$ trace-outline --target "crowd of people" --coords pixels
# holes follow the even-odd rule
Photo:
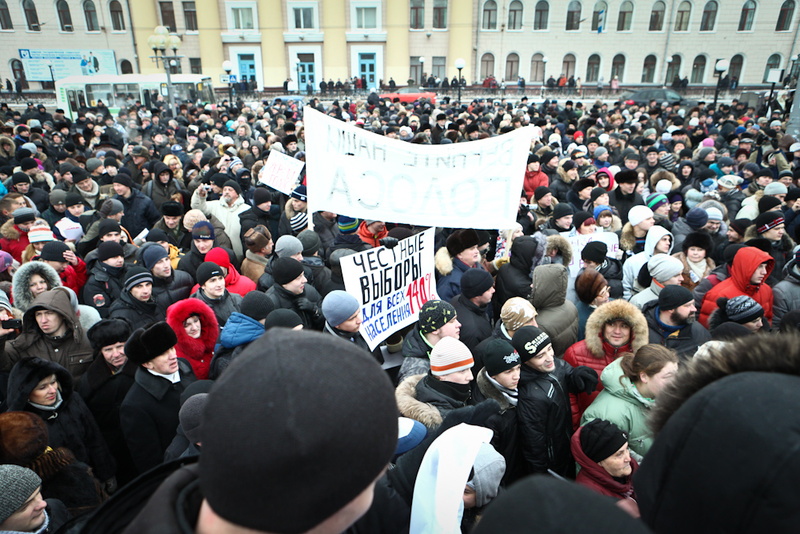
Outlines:
[[[486,230],[477,211],[473,228],[436,228],[436,297],[422,304],[417,321],[371,348],[361,334],[361,302],[346,290],[341,258],[378,247],[391,247],[425,229],[402,221],[362,220],[345,213],[307,212],[315,181],[301,172],[289,195],[259,180],[272,150],[305,162],[315,149],[305,143],[302,108],[297,101],[256,104],[182,105],[179,113],[136,105],[113,114],[102,106],[75,111],[75,118],[30,102],[20,113],[0,103],[0,400],[0,532],[523,532],[534,524],[557,531],[588,520],[602,532],[783,531],[795,527],[795,494],[788,482],[799,466],[789,454],[799,431],[790,412],[800,371],[800,145],[777,116],[758,116],[743,103],[685,108],[667,103],[542,102],[497,100],[392,102],[373,93],[369,98],[304,104],[355,127],[402,142],[438,145],[473,142],[529,127],[531,139],[514,226]]]

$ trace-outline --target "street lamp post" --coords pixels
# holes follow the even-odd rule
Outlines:
[[[174,94],[172,89],[171,72],[172,67],[177,65],[183,56],[177,56],[177,50],[183,41],[176,35],[170,35],[167,27],[163,26],[159,26],[154,29],[154,33],[148,38],[148,44],[153,51],[154,55],[149,57],[156,63],[158,68],[162,61],[166,73],[167,93],[168,95],[170,114],[176,114],[174,98]],[[173,55],[168,57],[167,53],[168,48],[173,51]]]
[[[419,60],[421,67],[421,75],[422,81],[421,79],[421,84],[424,88],[426,86],[426,82],[425,73],[424,69],[425,57],[420,57]]]
[[[222,64],[222,69],[225,71],[228,78],[228,82],[227,83],[228,87],[229,101],[229,105],[232,106],[233,102],[233,89],[232,85],[230,81],[230,76],[233,69],[233,63],[229,60],[225,60]]]
[[[543,66],[542,88],[541,91],[542,97],[545,93],[545,90],[547,81],[546,74],[546,67],[549,60],[548,56],[543,56],[542,60]]]
[[[300,71],[301,63],[298,59],[295,66],[296,66],[297,86],[297,94],[299,95],[301,94],[300,75]]]
[[[669,80],[668,80],[670,72],[670,66],[673,60],[673,59],[672,55],[666,58],[667,69],[666,67],[665,77],[664,88],[666,88],[669,84]]]
[[[465,66],[465,60],[462,58],[458,58],[455,63],[458,73],[458,80],[457,78],[458,86],[458,105],[460,106],[461,102],[462,80],[462,70]]]
[[[714,70],[714,74],[717,78],[716,89],[715,87],[714,103],[713,103],[715,111],[717,104],[721,85],[722,75],[729,67],[729,61],[725,59],[718,59],[715,64]]]
[[[50,73],[51,78],[51,82],[53,86],[54,91],[55,89],[55,81],[54,77],[53,64],[51,60],[47,60],[46,63]]]

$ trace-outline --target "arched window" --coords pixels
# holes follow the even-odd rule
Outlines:
[[[572,30],[574,31],[579,30],[580,26],[581,14],[581,6],[580,2],[576,0],[572,0],[568,6],[566,22],[566,30]]]
[[[125,31],[125,24],[123,12],[120,2],[117,0],[113,0],[109,5],[110,17],[111,15],[112,29],[115,31]]]
[[[718,3],[714,0],[710,0],[705,4],[702,15],[700,27],[700,31],[713,31],[715,26],[716,19],[718,8]]]
[[[447,29],[447,4],[448,0],[434,0],[433,7],[433,29]]]
[[[643,64],[641,83],[654,83],[655,77],[656,61],[656,56],[651,54],[646,57]]]
[[[620,83],[622,83],[624,79],[625,62],[626,60],[624,54],[618,54],[614,56],[612,61],[611,78],[617,77]]]
[[[755,16],[756,8],[756,3],[752,0],[747,0],[743,5],[741,13],[739,22],[738,31],[751,31],[753,24]]]
[[[121,74],[132,74],[133,70],[131,62],[128,60],[121,60],[120,65],[120,70]]]
[[[785,0],[781,6],[776,26],[776,31],[789,31],[795,8],[795,0]]]
[[[671,85],[673,83],[676,76],[680,77],[681,66],[682,60],[680,56],[676,54],[672,56],[671,60],[668,65],[667,69],[666,80],[667,85]]]
[[[737,80],[741,78],[741,74],[743,67],[743,56],[740,54],[736,54],[731,58],[729,66],[728,73],[732,78],[736,76]]]
[[[543,55],[539,53],[532,55],[531,63],[530,78],[529,78],[531,82],[544,82],[545,69],[545,65],[543,61]]]
[[[633,14],[633,4],[630,0],[626,0],[621,4],[618,18],[617,31],[629,31],[631,30]]]
[[[594,6],[592,15],[592,19],[591,30],[596,32],[601,27],[605,27],[605,20],[607,19],[608,9],[607,3],[604,1],[598,1]]]
[[[522,29],[523,9],[523,4],[519,0],[515,0],[511,2],[509,7],[508,18],[508,30],[518,30]]]
[[[764,75],[762,81],[766,83],[771,70],[780,68],[781,61],[781,57],[779,53],[774,53],[769,57],[765,67]]]
[[[12,75],[15,81],[20,80],[22,89],[28,89],[29,85],[25,75],[24,67],[21,61],[17,59],[11,60]]]
[[[665,15],[665,11],[666,7],[664,1],[658,0],[660,1],[655,2],[651,11],[649,27],[649,31],[662,31],[664,23]]]
[[[576,57],[572,54],[568,54],[563,57],[561,73],[562,71],[566,77],[569,78],[575,74],[576,62]]]
[[[497,4],[495,0],[487,0],[484,4],[483,10],[483,14],[482,29],[487,30],[497,30]]]
[[[13,24],[10,15],[9,9],[6,0],[0,0],[0,29],[5,30],[13,30]]]
[[[92,0],[85,0],[83,3],[83,7],[87,29],[87,31],[99,31],[99,26],[95,4]]]
[[[73,23],[71,17],[69,6],[66,0],[58,0],[57,5],[56,3],[58,18],[59,16],[60,27],[61,31],[68,32],[74,31]]]
[[[495,73],[494,72],[494,64],[495,62],[493,54],[489,53],[484,53],[481,58],[481,79],[484,79]]]
[[[505,81],[517,81],[519,74],[519,58],[518,54],[514,53],[510,53],[507,57],[506,63],[505,74]]]
[[[410,25],[411,29],[424,29],[424,0],[411,0],[410,5]]]
[[[702,84],[704,80],[705,71],[706,65],[706,57],[703,55],[698,55],[694,60],[692,68],[692,73],[690,82],[694,84]]]
[[[545,0],[541,0],[535,5],[534,25],[533,30],[545,30],[548,28],[549,8],[549,3]]]
[[[38,16],[35,5],[33,0],[23,0],[23,8],[26,19],[27,29],[31,31],[40,31],[40,26]]]
[[[587,61],[586,82],[595,82],[598,80],[600,71],[600,58],[598,54],[592,54]]]
[[[674,31],[688,31],[689,24],[691,13],[691,5],[689,1],[683,0],[679,6],[677,11],[675,20]]]

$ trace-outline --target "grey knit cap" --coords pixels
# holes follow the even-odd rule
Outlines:
[[[20,466],[9,464],[4,465],[0,465],[0,523],[4,522],[20,508],[42,484],[40,477],[31,470]]]
[[[202,441],[201,435],[203,419],[203,413],[209,397],[208,393],[199,393],[186,400],[179,412],[179,420],[184,433],[191,443],[195,444]]]
[[[290,235],[284,235],[279,238],[275,244],[275,252],[278,258],[290,257],[303,251],[303,243],[297,238]]]

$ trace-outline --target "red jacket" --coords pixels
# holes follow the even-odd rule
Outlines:
[[[357,231],[357,234],[362,241],[366,243],[375,248],[381,246],[379,241],[384,238],[388,235],[388,230],[385,229],[377,235],[373,235],[369,230],[367,226],[366,221],[362,221]]]
[[[241,275],[235,267],[231,265],[228,253],[223,248],[215,247],[208,252],[205,257],[205,261],[215,263],[221,267],[223,267],[228,271],[225,280],[226,288],[229,292],[238,294],[244,297],[250,292],[256,290],[256,283],[246,277]],[[200,287],[196,283],[191,292],[193,295]]]
[[[12,218],[7,221],[0,228],[0,249],[6,251],[18,262],[22,263],[22,255],[24,251],[29,244],[28,234],[20,229],[14,222]]]
[[[59,275],[62,285],[71,289],[78,295],[81,295],[82,289],[88,278],[85,262],[81,258],[77,257],[78,263],[74,266],[68,264],[65,269]]]
[[[175,333],[178,341],[175,347],[178,357],[186,359],[191,365],[195,375],[200,381],[208,378],[209,368],[214,352],[214,348],[219,335],[219,325],[213,310],[200,299],[188,298],[172,304],[167,310],[166,321]],[[195,339],[188,336],[183,325],[184,321],[192,315],[196,315],[200,318],[201,328],[200,338]]]
[[[773,316],[773,290],[766,282],[774,266],[774,260],[771,255],[755,247],[744,247],[737,252],[734,258],[733,265],[729,266],[730,277],[715,286],[706,293],[703,300],[698,321],[708,329],[708,320],[713,311],[717,309],[717,300],[721,297],[731,298],[742,295],[748,295],[761,305],[764,311],[764,317],[771,323]],[[750,281],[753,274],[761,263],[767,263],[767,272],[762,284],[752,284]]]
[[[537,188],[541,186],[549,187],[549,176],[540,170],[535,172],[529,171],[526,170],[524,178],[523,186],[528,202],[530,203]]]
[[[576,478],[576,482],[600,494],[617,499],[636,499],[635,490],[632,483],[633,477],[639,466],[635,459],[631,458],[632,473],[621,482],[613,477],[596,462],[586,456],[582,449],[580,442],[581,427],[573,435],[571,439],[571,449],[573,456],[581,469]]]

